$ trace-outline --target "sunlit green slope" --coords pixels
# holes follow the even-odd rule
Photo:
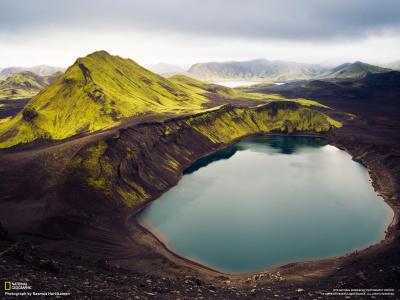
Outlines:
[[[28,71],[24,72],[18,73],[12,75],[5,80],[0,82],[0,100],[7,99],[15,99],[30,98],[36,95],[42,89],[49,84],[49,77],[43,77]]]
[[[104,51],[99,51],[79,59],[62,75],[53,83],[33,98],[21,112],[11,120],[0,125],[0,147],[7,147],[21,143],[29,142],[40,138],[63,139],[82,132],[91,132],[117,125],[125,118],[146,113],[172,113],[195,112],[201,110],[208,99],[205,95],[210,92],[199,87],[192,86],[178,79],[170,80],[146,70],[131,60],[111,55]]]

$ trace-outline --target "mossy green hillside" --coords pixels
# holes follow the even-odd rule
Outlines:
[[[208,114],[203,114],[199,117],[188,120],[188,125],[204,135],[214,143],[228,143],[232,140],[249,134],[260,133],[266,133],[274,131],[290,133],[307,131],[312,132],[323,132],[327,131],[333,127],[337,128],[342,126],[342,124],[323,113],[289,101],[269,103],[269,108],[265,109],[263,105],[259,105],[256,109],[236,108],[224,114],[217,118],[210,118]]]
[[[99,51],[79,59],[62,75],[52,84],[43,90],[28,103],[24,110],[7,122],[3,122],[0,126],[0,147],[7,147],[22,143],[30,142],[39,138],[54,139],[63,139],[84,132],[91,132],[119,125],[124,118],[150,113],[167,113],[171,114],[194,113],[205,110],[204,104],[209,101],[210,94],[215,94],[221,97],[236,97],[243,96],[235,90],[214,85],[209,85],[183,77],[176,77],[170,80],[146,70],[131,60],[111,55],[104,51]]]
[[[146,113],[180,113],[186,111],[194,111],[202,109],[202,105],[207,102],[207,98],[191,90],[178,85],[141,67],[131,60],[111,55],[104,51],[100,51],[79,59],[59,78],[30,101],[22,112],[9,121],[0,126],[0,146],[5,147],[32,141],[38,138],[63,139],[81,132],[91,132],[117,125],[125,118]]]
[[[109,179],[113,171],[109,159],[103,155],[108,147],[104,141],[100,141],[94,145],[89,146],[82,151],[80,156],[75,157],[71,162],[71,165],[76,168],[78,167],[87,170],[85,174],[85,180],[88,184],[96,189],[102,190],[104,193],[108,194],[111,192]]]
[[[0,82],[0,100],[6,99],[8,100],[17,99],[30,98],[34,96],[41,90],[48,85],[53,77],[43,77],[31,72],[27,71],[26,72],[16,73],[9,77],[5,80]]]

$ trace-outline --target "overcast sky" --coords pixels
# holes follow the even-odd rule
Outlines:
[[[141,0],[0,0],[0,67],[45,64],[68,67],[78,57],[100,49],[132,59],[147,66],[160,62],[165,62],[185,67],[196,62],[236,60],[248,60],[258,58],[274,59],[313,63],[335,64],[359,60],[374,63],[382,63],[400,60],[400,0]]]

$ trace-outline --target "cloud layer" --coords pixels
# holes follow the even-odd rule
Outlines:
[[[42,63],[65,65],[78,55],[84,55],[91,51],[103,49],[149,63],[161,61],[185,64],[206,60],[251,59],[261,57],[272,59],[286,59],[307,62],[362,60],[390,61],[400,58],[397,53],[400,47],[400,0],[190,0],[0,0],[0,66]]]
[[[185,32],[193,34],[243,38],[274,39],[327,40],[332,39],[362,37],[372,34],[379,34],[385,31],[399,31],[400,25],[400,19],[398,14],[400,10],[400,0],[338,0],[332,1],[310,0],[295,1],[291,0],[142,0],[115,0],[111,1],[101,0],[82,0],[78,1],[64,0],[37,0],[33,1],[15,0],[2,0],[0,6],[0,32],[23,32],[52,27],[73,28],[77,27],[107,29],[146,29]]]

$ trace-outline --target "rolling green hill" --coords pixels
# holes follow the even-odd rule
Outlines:
[[[53,82],[58,75],[61,74],[57,73],[53,75],[43,77],[36,74],[32,72],[27,71],[25,72],[17,73],[12,75],[5,80],[0,82],[0,100],[7,99],[17,99],[30,98],[34,96],[41,90],[49,84]]]

